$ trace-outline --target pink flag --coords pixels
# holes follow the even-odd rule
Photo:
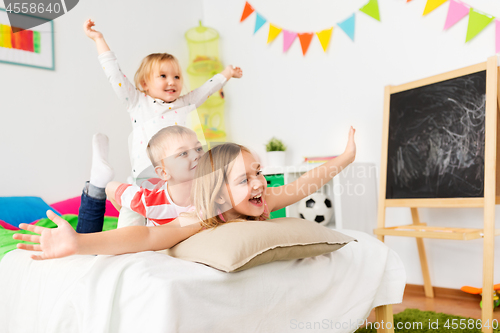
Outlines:
[[[500,20],[496,20],[496,53],[499,53],[500,51]]]
[[[453,26],[455,24],[468,14],[470,9],[468,6],[461,2],[454,0],[450,0],[449,8],[444,28],[444,30],[446,30]]]
[[[296,38],[297,37],[297,33],[288,31],[287,30],[283,30],[283,51],[284,53],[289,49],[293,42]]]

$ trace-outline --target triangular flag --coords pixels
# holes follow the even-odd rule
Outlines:
[[[450,0],[450,3],[448,12],[444,28],[444,31],[448,29],[459,21],[469,13],[470,8],[466,5],[458,1],[452,0]]]
[[[338,26],[354,41],[355,23],[355,13],[353,13],[350,17],[343,21],[339,23],[338,22]]]
[[[471,40],[485,28],[491,23],[494,17],[479,12],[472,8],[470,10],[466,41],[467,42]]]
[[[256,20],[255,25],[254,34],[268,21],[258,13],[256,11]]]
[[[500,51],[500,21],[498,20],[496,20],[496,53],[499,53]]]
[[[247,2],[246,1],[245,5],[240,21],[241,22],[243,22],[248,16],[254,12],[254,8]]]
[[[424,16],[435,10],[437,8],[449,0],[427,0],[423,15]]]
[[[287,30],[283,30],[283,52],[285,53],[290,47],[297,36],[297,33],[288,31]]]
[[[362,12],[379,21],[380,21],[380,16],[378,2],[377,0],[370,0],[368,3],[359,9]]]
[[[270,23],[268,38],[267,43],[268,44],[274,40],[280,33],[282,30],[282,29],[277,27]]]
[[[326,29],[319,32],[316,32],[316,34],[323,48],[324,52],[326,52],[329,45],[333,29],[333,27],[329,28],[331,29]]]
[[[298,33],[298,35],[302,49],[302,50],[304,57],[307,52],[313,35],[313,33]]]

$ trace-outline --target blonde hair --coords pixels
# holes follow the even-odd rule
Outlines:
[[[196,136],[195,132],[189,128],[177,125],[173,125],[164,128],[157,132],[150,140],[147,147],[147,153],[150,160],[154,167],[161,165],[161,160],[165,158],[165,152],[168,148],[171,140],[171,138],[175,137],[179,138],[185,136],[193,135]]]
[[[228,176],[232,169],[234,160],[243,152],[252,153],[249,149],[243,146],[232,143],[226,143],[213,148],[202,156],[198,162],[191,192],[191,201],[195,208],[195,213],[199,217],[204,228],[211,228],[226,223],[224,220],[219,217],[220,212],[220,207],[216,200],[219,197],[224,186],[228,185]],[[232,220],[227,222],[234,222],[246,220],[259,220],[266,219],[267,217],[264,212],[262,215],[257,217],[249,216],[241,216],[241,218]]]
[[[162,62],[166,61],[170,62],[174,64],[178,67],[181,80],[183,79],[180,66],[178,60],[173,55],[166,53],[154,53],[145,57],[142,61],[138,69],[135,74],[134,79],[135,85],[138,90],[145,93],[142,83],[150,80],[155,70],[157,70]]]

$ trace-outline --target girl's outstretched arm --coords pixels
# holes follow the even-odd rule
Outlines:
[[[90,38],[95,41],[97,49],[99,55],[105,52],[110,51],[110,49],[105,40],[101,32],[97,31],[92,27],[95,26],[95,22],[90,19],[84,23],[84,24],[83,28],[86,35]]]
[[[198,232],[201,228],[196,218],[180,217],[170,223],[156,227],[135,226],[102,232],[83,234],[76,233],[69,223],[51,211],[47,211],[47,216],[59,227],[51,229],[33,225],[21,224],[19,228],[37,233],[40,235],[14,234],[13,238],[37,244],[29,244],[19,243],[17,247],[21,249],[44,252],[39,255],[32,255],[32,259],[39,260],[60,258],[76,254],[105,254],[110,255],[167,249]]]
[[[266,190],[266,199],[269,210],[274,211],[290,205],[304,198],[318,190],[350,164],[354,161],[356,153],[356,147],[354,139],[355,129],[351,126],[349,131],[348,142],[344,153],[337,157],[305,173],[294,182],[278,187],[268,187]]]

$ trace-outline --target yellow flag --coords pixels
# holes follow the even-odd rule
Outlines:
[[[424,16],[428,14],[443,4],[449,0],[427,0],[423,15]]]
[[[325,52],[326,52],[330,42],[333,29],[333,27],[329,28],[331,29],[326,29],[316,33],[324,51]]]
[[[277,27],[270,23],[268,38],[267,43],[268,44],[274,40],[280,33],[282,30],[282,29]]]

